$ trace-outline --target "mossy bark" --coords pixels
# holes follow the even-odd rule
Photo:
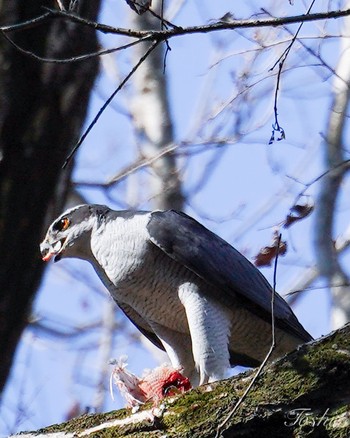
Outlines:
[[[28,436],[57,436],[64,432],[69,437],[87,436],[97,438],[126,437],[189,437],[276,437],[350,437],[350,324],[349,324],[325,337],[303,346],[265,368],[236,412],[222,428],[217,428],[225,420],[249,384],[256,371],[250,371],[230,379],[196,389],[174,399],[165,400],[162,407],[156,408],[148,405],[135,414],[126,409],[103,414],[82,416],[65,423],[34,432]]]

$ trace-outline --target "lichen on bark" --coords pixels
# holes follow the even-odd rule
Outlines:
[[[218,436],[227,437],[317,437],[350,437],[350,323],[342,328],[321,339],[304,345],[265,368],[244,400],[236,414],[222,427]],[[67,438],[85,436],[97,438],[126,437],[182,437],[215,437],[219,426],[225,419],[244,392],[256,370],[251,370],[229,379],[195,389],[181,396],[164,400],[161,414],[155,415],[155,408],[150,404],[143,406],[138,413],[132,414],[130,410],[124,409],[104,414],[85,415],[62,424],[53,426],[34,432],[28,436],[58,437],[57,432],[66,433]]]

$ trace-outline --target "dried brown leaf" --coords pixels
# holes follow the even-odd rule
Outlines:
[[[299,204],[294,205],[290,210],[290,212],[287,216],[283,226],[286,228],[290,227],[292,224],[305,218],[313,211],[314,207],[314,205],[310,203],[308,203],[303,205]]]
[[[269,246],[262,247],[259,252],[255,258],[254,264],[259,267],[264,266],[270,266],[277,255],[285,255],[287,251],[287,242],[281,240],[278,248],[279,233],[275,232],[273,237],[272,244]]]

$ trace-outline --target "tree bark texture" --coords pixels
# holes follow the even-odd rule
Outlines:
[[[82,416],[68,422],[31,433],[21,435],[21,438],[67,438],[92,437],[96,438],[109,437],[136,437],[140,438],[153,437],[182,438],[233,437],[286,438],[299,437],[350,437],[350,323],[342,328],[321,339],[305,345],[266,367],[256,381],[236,412],[223,426],[219,427],[227,418],[229,414],[250,383],[256,370],[241,374],[233,378],[198,388],[176,398],[166,399],[160,409],[155,409],[150,403],[133,415],[128,408],[104,414]]]
[[[21,53],[2,37],[0,41],[1,49],[0,78],[0,281],[0,391],[4,387],[11,365],[17,343],[26,324],[32,301],[39,284],[43,269],[38,247],[43,231],[50,204],[53,205],[56,188],[59,182],[66,181],[60,195],[62,202],[67,184],[70,169],[62,172],[61,167],[68,153],[78,138],[86,113],[89,96],[98,68],[97,58],[86,61],[63,64],[41,62]],[[98,50],[95,31],[58,19],[51,20],[26,30],[11,32],[7,34],[17,45],[42,57],[60,59]],[[52,0],[34,1],[13,0],[0,3],[0,25],[11,25],[29,20],[44,13],[44,7],[57,8],[57,3]],[[79,1],[79,15],[96,20],[100,5],[99,1]]]
[[[162,155],[163,151],[174,143],[174,137],[168,93],[167,73],[165,68],[166,56],[164,43],[162,43],[149,55],[135,73],[134,78],[135,95],[131,109],[143,155],[152,161],[150,167],[153,172],[150,184],[153,208],[162,209],[172,209],[182,210],[184,199],[182,193],[175,155],[170,152]],[[160,29],[161,21],[150,14],[138,15],[132,12],[132,20],[131,25],[134,30]],[[139,60],[151,43],[144,43],[136,46],[134,50],[134,57],[135,63]],[[161,16],[161,0],[154,0],[151,7]],[[161,155],[158,159],[153,161],[152,158]]]
[[[350,17],[344,17],[343,21],[342,32],[343,37],[340,44],[340,56],[333,80],[333,91],[332,102],[329,114],[327,130],[325,141],[325,167],[331,171],[322,178],[321,187],[317,202],[315,230],[315,250],[317,258],[317,267],[320,275],[325,277],[332,293],[331,324],[334,329],[341,326],[350,320],[350,292],[348,275],[341,266],[334,242],[335,241],[334,228],[338,197],[345,174],[350,166],[340,166],[345,158],[344,136],[347,117],[347,110],[349,106],[350,86]],[[346,6],[350,7],[350,1],[346,1]]]

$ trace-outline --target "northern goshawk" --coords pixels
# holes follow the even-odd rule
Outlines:
[[[263,361],[271,345],[271,304],[273,289],[260,271],[232,246],[185,213],[172,210],[166,211],[114,211],[103,205],[80,205],[68,210],[52,223],[40,247],[43,259],[47,261],[53,257],[55,261],[65,257],[74,257],[89,261],[117,304],[138,329],[154,344],[167,352],[173,366],[183,368],[183,374],[189,377],[193,386],[224,378],[230,365],[257,366]],[[276,293],[274,299],[274,314],[276,347],[271,358],[280,356],[312,338],[302,326],[287,303]]]

